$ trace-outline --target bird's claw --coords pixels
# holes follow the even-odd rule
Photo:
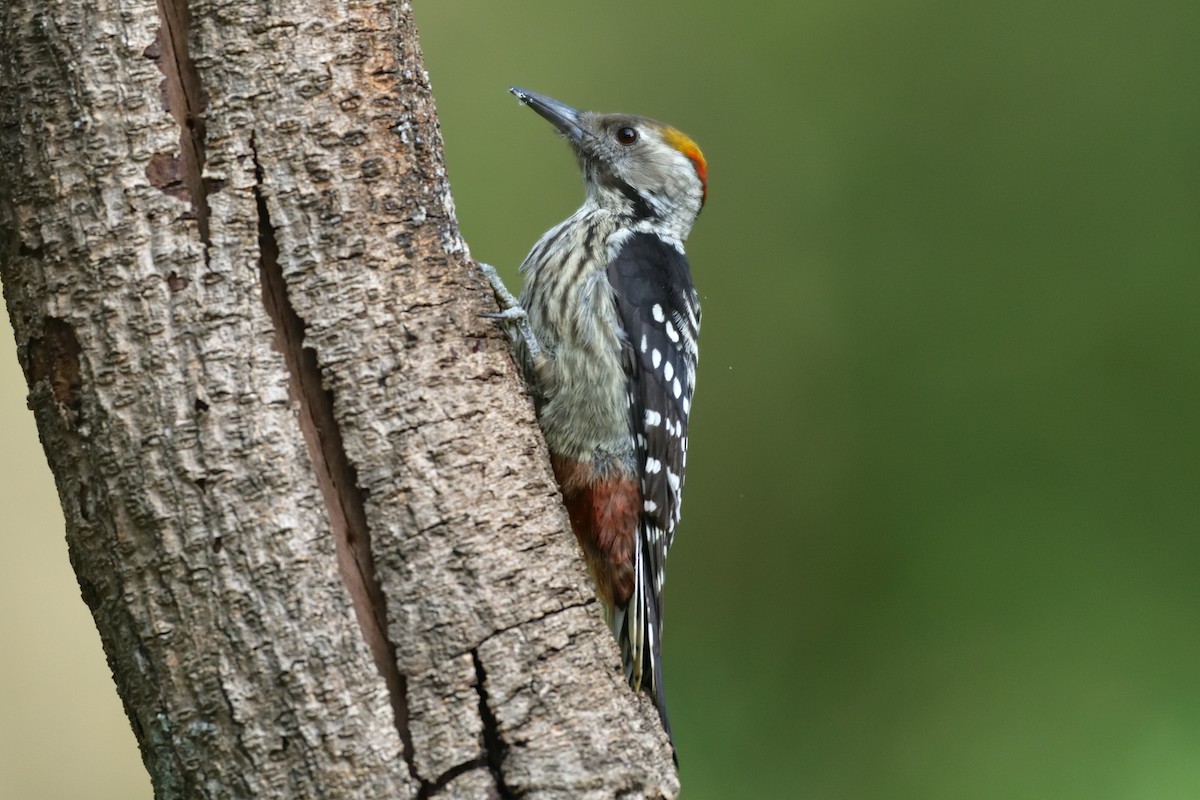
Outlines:
[[[516,328],[515,334],[521,338],[532,356],[541,358],[542,348],[528,321],[528,314],[517,298],[508,290],[495,268],[483,262],[477,262],[478,268],[489,282],[501,311],[497,312],[487,312],[479,315],[484,318],[498,320],[506,324],[506,329],[510,323]],[[510,338],[514,335],[510,327]]]
[[[508,289],[495,268],[488,264],[481,262],[476,262],[480,271],[488,281],[496,297],[498,303],[504,311],[521,308],[518,300]]]
[[[517,305],[505,309],[499,312],[489,312],[480,314],[481,317],[491,319],[505,321],[518,321],[527,319],[527,313],[523,307]]]

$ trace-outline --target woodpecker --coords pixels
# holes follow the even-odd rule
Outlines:
[[[503,320],[532,397],[570,519],[622,655],[626,677],[634,690],[644,690],[654,699],[667,734],[671,735],[663,691],[661,656],[665,562],[678,525],[687,454],[688,422],[696,378],[701,310],[683,245],[706,199],[707,166],[702,152],[690,138],[668,125],[639,116],[585,112],[524,88],[509,91],[557,128],[572,147],[582,170],[587,194],[579,210],[543,235],[520,266],[526,281],[519,301],[510,294],[493,268],[481,263],[503,311],[492,316]]]

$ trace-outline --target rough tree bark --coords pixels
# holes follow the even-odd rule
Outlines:
[[[650,703],[629,691],[569,533],[527,399],[498,331],[478,314],[495,306],[458,235],[433,104],[408,4],[368,0],[58,0],[8,0],[0,10],[0,272],[35,415],[64,510],[71,557],[158,797],[667,797],[679,791],[670,751]]]

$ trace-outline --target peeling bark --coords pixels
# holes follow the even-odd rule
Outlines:
[[[669,747],[650,701],[629,691],[573,542],[527,397],[498,330],[479,314],[495,306],[457,231],[433,104],[408,3],[282,0],[264,6],[228,0],[69,0],[51,5],[14,0],[0,7],[0,272],[35,415],[64,509],[71,559],[158,797],[672,797],[679,791]]]

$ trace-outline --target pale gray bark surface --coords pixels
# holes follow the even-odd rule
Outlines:
[[[72,559],[158,797],[669,797],[679,792],[670,751],[651,703],[628,690],[570,534],[529,406],[500,333],[478,314],[495,307],[458,236],[434,109],[407,3],[334,1],[154,0],[10,0],[0,8],[0,271],[38,426],[62,501]]]

